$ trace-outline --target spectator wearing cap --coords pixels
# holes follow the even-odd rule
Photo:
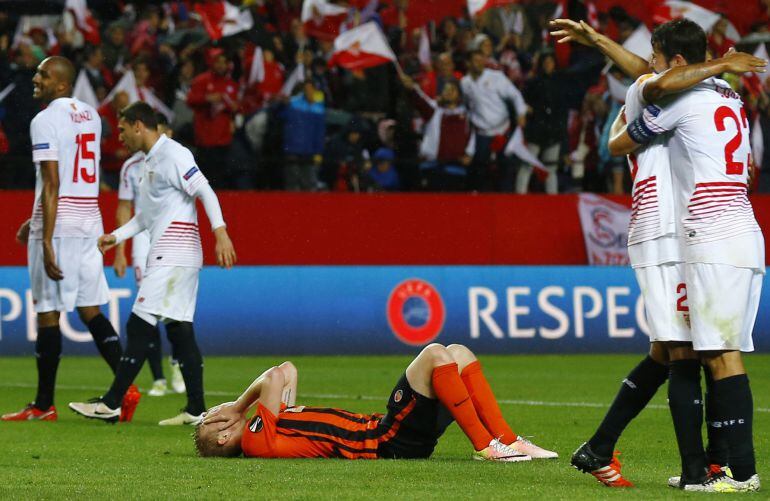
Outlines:
[[[407,76],[402,76],[402,83],[410,92],[415,106],[426,123],[424,134],[420,147],[422,186],[429,191],[460,191],[465,189],[468,165],[474,152],[474,138],[471,132],[467,110],[463,104],[460,88],[457,81],[447,81],[438,100],[432,99]]]
[[[366,172],[366,187],[365,191],[396,191],[401,188],[399,176],[393,164],[395,158],[395,154],[393,150],[389,148],[378,148],[372,158],[372,165]]]
[[[318,171],[323,159],[323,152],[325,132],[325,116],[326,112],[323,95],[315,86],[312,80],[306,80],[303,85],[303,92],[291,98],[284,108],[279,112],[284,121],[283,132],[284,172],[284,188],[290,191],[314,191],[318,189]]]
[[[199,75],[193,80],[187,96],[187,102],[194,111],[194,133],[198,163],[214,188],[226,188],[228,184],[228,167],[227,162],[229,149],[233,139],[234,126],[233,121],[234,115],[238,108],[238,86],[228,75],[229,60],[222,50],[212,52],[210,70]]]
[[[493,186],[489,177],[489,168],[493,153],[500,153],[497,159],[501,171],[506,174],[511,168],[510,161],[501,154],[509,136],[512,131],[509,107],[513,106],[517,115],[517,126],[524,127],[526,123],[527,105],[521,93],[502,72],[486,68],[486,57],[479,51],[471,51],[468,57],[468,73],[461,81],[461,90],[470,113],[470,120],[475,130],[475,153],[469,174],[469,187],[474,190],[489,191]]]
[[[549,194],[556,194],[558,190],[557,168],[561,154],[561,148],[567,134],[567,118],[569,109],[567,99],[570,84],[565,74],[556,70],[556,60],[552,51],[543,51],[536,57],[535,76],[528,81],[524,89],[525,100],[532,107],[532,113],[527,122],[524,133],[528,148],[533,155],[539,158],[549,173],[545,183],[545,191]],[[517,172],[516,181],[516,193],[522,194],[527,193],[532,172],[534,168],[532,165],[522,165]]]

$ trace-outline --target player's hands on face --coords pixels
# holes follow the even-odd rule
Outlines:
[[[113,268],[117,277],[122,278],[124,277],[126,272],[127,266],[127,259],[124,252],[117,252],[115,258],[113,265]]]
[[[203,421],[204,426],[205,425],[217,424],[218,431],[222,431],[234,425],[241,419],[242,415],[237,406],[237,402],[226,402],[215,407],[207,413]]]
[[[215,252],[217,260],[217,264],[221,267],[229,269],[236,264],[237,260],[234,247],[224,226],[215,229],[215,233],[216,241]]]
[[[757,57],[747,53],[738,52],[732,47],[722,58],[725,64],[725,71],[727,72],[739,74],[746,72],[757,72],[762,73],[766,72],[767,60]]]
[[[583,21],[578,22],[568,19],[556,19],[549,22],[551,30],[550,34],[558,39],[556,43],[561,43],[574,42],[591,47],[595,46],[595,39],[597,35],[596,31],[589,25]]]
[[[48,277],[53,280],[58,281],[64,278],[61,270],[57,265],[55,253],[53,247],[52,242],[48,241],[43,241],[43,249],[44,253],[43,257],[45,270]]]
[[[26,245],[28,241],[30,229],[30,221],[29,219],[23,223],[19,228],[16,235],[16,239],[19,244]]]
[[[117,241],[115,236],[111,234],[106,234],[98,237],[97,245],[101,253],[103,254],[116,245]]]

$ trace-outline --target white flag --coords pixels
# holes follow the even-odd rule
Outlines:
[[[260,46],[256,46],[253,55],[248,80],[248,85],[250,86],[256,82],[263,82],[265,77],[265,72],[263,54],[262,48]]]
[[[128,95],[129,104],[139,101],[143,101],[150,105],[152,108],[166,116],[169,122],[173,121],[174,114],[154,93],[149,87],[138,87],[132,70],[128,70],[108,95],[102,103],[103,104],[111,101],[117,93],[123,91]]]
[[[99,103],[94,90],[89,80],[85,70],[81,69],[76,80],[73,90],[73,97],[90,105],[95,108],[99,108]]]
[[[711,11],[692,2],[681,0],[667,0],[666,4],[670,9],[672,18],[676,18],[683,17],[697,23],[702,29],[708,33],[719,20],[722,16],[718,13]],[[734,25],[729,20],[725,34],[727,38],[735,42],[739,41],[741,37]]]
[[[597,195],[581,193],[579,197],[578,208],[589,264],[594,265],[629,265],[627,246],[628,234],[631,212],[629,208]]]
[[[621,81],[616,78],[611,74],[607,72],[606,76],[608,85],[608,89],[611,97],[615,100],[620,103],[625,103],[626,95],[628,91],[629,86],[625,84]]]
[[[758,169],[762,169],[762,161],[764,153],[764,146],[763,133],[759,118],[757,117],[754,122],[751,129],[750,136],[752,155],[753,160],[755,165]]]
[[[281,91],[281,95],[286,96],[291,96],[294,89],[298,83],[304,82],[305,78],[305,69],[303,63],[299,63],[285,81],[282,87]]]
[[[651,33],[643,23],[639,25],[623,44],[623,47],[629,51],[645,59],[649,58],[650,54],[652,53],[651,40]]]
[[[418,58],[423,67],[429,67],[432,62],[430,44],[427,27],[423,27],[421,31],[418,52]]]

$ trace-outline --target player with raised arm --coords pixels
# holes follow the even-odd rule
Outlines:
[[[713,383],[709,389],[713,403],[713,414],[706,425],[723,431],[728,447],[727,461],[730,473],[721,470],[705,474],[706,461],[701,439],[702,408],[691,403],[700,399],[700,366],[696,360],[689,361],[679,397],[682,417],[673,416],[684,469],[677,485],[687,490],[713,492],[743,492],[759,490],[760,482],[756,471],[752,431],[753,405],[749,382],[740,353],[753,351],[752,332],[758,308],[764,271],[764,240],[747,195],[747,182],[750,163],[749,126],[741,98],[722,80],[711,78],[690,90],[646,107],[643,113],[611,138],[610,149],[613,154],[629,153],[663,135],[669,135],[669,152],[675,190],[674,194],[685,242],[684,250],[687,298],[691,323],[692,347],[711,372]],[[662,60],[669,66],[680,66],[705,60],[706,35],[697,24],[686,20],[677,20],[658,27],[653,34],[654,61]]]
[[[400,459],[428,458],[447,427],[455,420],[473,445],[472,458],[479,460],[511,462],[558,458],[558,454],[541,448],[514,433],[506,422],[475,355],[466,346],[431,344],[423,349],[408,367],[394,388],[387,403],[387,414],[360,414],[340,409],[296,406],[297,370],[289,361],[270,369],[256,379],[235,402],[224,403],[211,409],[196,430],[194,439],[198,453],[202,456],[281,458]]]
[[[116,214],[116,227],[120,227],[130,220],[139,194],[139,186],[144,170],[144,153],[140,150],[129,157],[122,165],[119,178],[118,203]],[[162,364],[162,345],[160,337],[160,330],[156,328],[156,334],[151,343],[147,358],[153,378],[153,384],[147,395],[152,396],[164,396],[167,392],[167,382],[164,376]],[[149,232],[145,230],[135,236],[132,240],[131,260],[136,284],[140,285],[142,277],[145,273],[150,243],[150,237]],[[125,274],[128,265],[125,253],[126,241],[116,246],[116,252],[113,267],[117,276],[122,278]],[[175,393],[185,393],[184,381],[177,361],[172,356],[170,360],[172,374],[171,385]],[[157,113],[158,130],[169,138],[173,138],[173,132],[169,126],[167,118],[161,113]]]
[[[58,415],[54,403],[55,382],[62,349],[62,337],[59,324],[60,313],[77,309],[79,317],[88,328],[100,353],[112,370],[116,371],[122,352],[118,335],[99,307],[109,301],[109,291],[103,271],[103,259],[96,247],[97,238],[103,231],[98,201],[101,124],[99,116],[92,106],[71,97],[76,70],[68,59],[54,55],[41,62],[33,79],[33,97],[48,105],[31,122],[32,157],[36,168],[35,199],[31,219],[25,222],[18,231],[17,239],[28,246],[28,264],[33,302],[37,321],[37,338],[35,344],[38,384],[35,400],[20,411],[3,415],[2,421],[57,420]]]
[[[679,414],[677,397],[684,365],[685,378],[693,362],[694,355],[689,348],[690,336],[686,304],[682,233],[677,222],[672,177],[667,146],[668,137],[662,136],[651,142],[628,158],[633,182],[633,199],[628,244],[629,256],[643,295],[650,329],[650,353],[625,379],[612,405],[594,435],[576,451],[572,458],[572,464],[581,471],[593,474],[600,482],[612,487],[625,487],[633,485],[620,474],[620,465],[613,455],[617,441],[625,428],[648,403],[663,383],[670,378],[669,392],[674,398],[670,399],[673,415]],[[560,42],[572,41],[597,48],[637,81],[627,91],[624,114],[628,117],[636,117],[653,100],[688,89],[708,78],[726,72],[756,71],[767,63],[763,60],[747,54],[730,52],[724,58],[687,66],[680,66],[669,71],[666,60],[656,59],[652,65],[596,31],[584,22],[558,19],[551,22],[554,36],[560,37]],[[726,461],[726,447],[723,439],[712,429],[709,435],[709,463],[723,466]],[[669,362],[669,350],[673,350],[675,360]],[[708,397],[706,406],[710,412],[711,401]],[[650,66],[658,76],[648,73]],[[685,355],[688,360],[678,360]]]
[[[156,114],[147,103],[135,102],[120,112],[119,128],[121,139],[128,149],[145,152],[145,170],[139,188],[136,213],[132,219],[112,233],[99,237],[99,248],[104,252],[145,230],[150,232],[150,246],[146,273],[142,280],[127,326],[127,345],[114,381],[106,394],[89,402],[73,402],[68,405],[73,411],[86,417],[114,422],[119,414],[121,398],[144,364],[158,321],[164,322],[168,336],[184,377],[187,394],[187,405],[178,416],[161,421],[160,425],[198,424],[205,410],[203,386],[203,360],[195,339],[192,322],[195,310],[199,273],[202,263],[202,252],[197,222],[196,199],[201,200],[215,235],[217,264],[228,269],[236,263],[236,255],[226,229],[218,199],[200,170],[189,150],[158,131]]]

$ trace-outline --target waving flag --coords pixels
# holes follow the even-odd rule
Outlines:
[[[265,71],[263,53],[261,46],[255,46],[249,71],[249,76],[247,82],[249,86],[257,82],[263,82],[265,78]]]
[[[301,15],[301,20],[304,24],[305,31],[306,35],[311,37],[330,41],[335,39],[340,32],[340,25],[346,20],[348,12],[348,8],[334,4],[327,0],[304,0]]]
[[[133,71],[128,70],[118,82],[101,104],[104,104],[111,101],[118,92],[126,92],[130,104],[137,101],[144,101],[157,111],[165,115],[169,122],[173,121],[174,115],[173,111],[169,109],[161,99],[157,97],[151,89],[147,87],[140,87],[137,85]]]
[[[83,36],[86,42],[93,45],[97,45],[101,43],[98,23],[91,13],[87,6],[86,0],[66,0],[64,6],[64,11],[72,14],[75,20],[76,26]]]
[[[246,9],[242,10],[238,7],[223,0],[218,2],[204,3],[196,3],[195,8],[207,33],[212,40],[216,41],[224,37],[233,35],[251,29],[254,24],[253,18],[249,10]]]
[[[468,0],[468,10],[472,18],[473,17],[489,9],[496,7],[502,6],[508,4],[512,4],[517,3],[517,0]]]
[[[507,156],[513,155],[517,157],[522,161],[532,166],[536,176],[540,181],[544,181],[550,174],[546,169],[544,165],[528,148],[524,138],[523,132],[521,127],[517,127],[506,146],[503,153]]]
[[[363,69],[397,61],[396,57],[379,26],[373,22],[368,22],[341,34],[334,40],[334,54],[327,64],[331,67],[337,65],[350,70]]]
[[[418,58],[421,64],[425,68],[430,67],[432,63],[430,44],[427,27],[423,27],[421,30],[419,42],[418,53]]]
[[[73,97],[94,107],[95,108],[99,108],[99,103],[94,90],[88,78],[85,70],[81,69],[76,80],[73,90]]]
[[[718,13],[711,11],[692,2],[681,0],[666,0],[664,5],[657,9],[654,20],[660,23],[666,22],[678,18],[684,18],[689,19],[696,23],[708,33],[722,16]],[[729,20],[725,34],[726,38],[736,42],[740,40],[741,36],[733,24]]]

